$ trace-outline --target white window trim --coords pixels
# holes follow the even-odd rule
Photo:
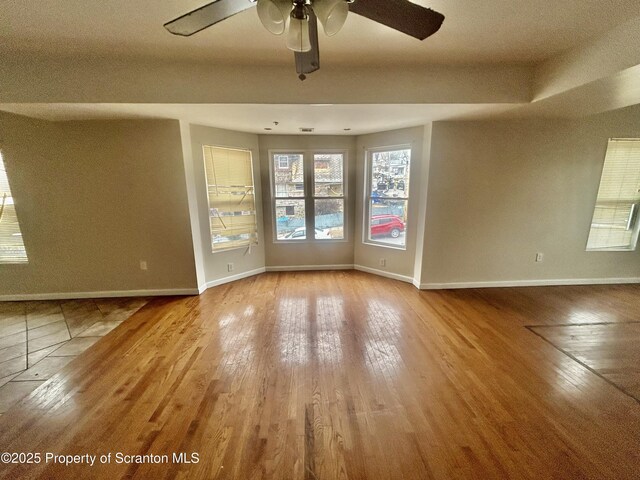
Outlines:
[[[207,250],[211,256],[222,253],[227,253],[236,250],[246,250],[260,245],[260,230],[258,222],[258,203],[254,163],[254,153],[252,149],[234,146],[206,144],[202,144],[202,166],[204,170],[205,202],[207,206],[207,214],[208,226],[207,235],[209,248]],[[246,152],[248,152],[250,157],[251,176],[253,184],[254,204],[256,224],[255,240],[253,243],[250,238],[248,243],[219,249],[214,251],[212,248],[211,223],[210,210],[209,187],[206,170],[204,150],[206,147],[217,148]]]
[[[373,154],[375,153],[402,150],[410,150],[411,156],[409,166],[410,173],[409,182],[411,185],[411,178],[415,170],[411,168],[413,161],[413,148],[412,144],[401,144],[397,145],[367,148],[365,151],[363,201],[362,236],[362,243],[366,245],[384,248],[401,251],[407,251],[408,235],[409,230],[408,221],[405,224],[405,246],[399,246],[393,245],[379,241],[369,239],[370,219],[371,185],[370,173],[371,173]],[[408,220],[410,211],[411,186],[409,184],[409,189],[410,195],[402,199],[406,201],[406,215]]]
[[[7,176],[7,183],[9,183],[9,192],[11,196],[8,196],[3,199],[0,195],[0,201],[4,200],[4,206],[10,205],[14,207],[16,217],[18,225],[18,233],[13,235],[19,235],[22,240],[22,246],[24,249],[25,257],[14,257],[4,260],[0,260],[0,267],[7,266],[13,267],[23,265],[29,265],[29,257],[22,232],[22,226],[19,219],[15,202],[10,184],[11,183],[8,177],[8,173],[6,171],[6,161],[3,155],[3,149],[0,144],[0,162]]]
[[[277,149],[268,151],[271,201],[272,240],[274,244],[324,244],[345,243],[349,242],[348,213],[348,151],[344,149],[320,149],[298,150]],[[277,239],[276,200],[282,199],[305,200],[305,228],[307,232],[315,230],[315,198],[323,199],[332,197],[315,197],[314,170],[313,158],[314,154],[343,154],[343,197],[335,197],[343,199],[344,205],[343,220],[344,224],[343,228],[344,238],[340,239],[316,239],[315,234],[302,240]],[[304,197],[276,197],[274,155],[302,155],[303,160]]]
[[[306,240],[286,240],[277,238],[276,201],[289,199],[294,200],[300,200],[305,201],[305,227],[307,224],[307,218],[308,214],[306,206],[306,200],[308,184],[306,180],[304,157],[304,152],[297,150],[268,150],[269,162],[270,189],[271,197],[271,212],[272,234],[272,242],[280,244],[293,244],[306,243]],[[276,173],[275,157],[276,155],[298,155],[302,156],[303,166],[304,195],[300,197],[276,197],[275,171]]]
[[[311,182],[311,203],[313,211],[312,223],[315,228],[315,199],[341,199],[343,202],[343,239],[314,239],[315,242],[324,244],[327,243],[343,243],[348,242],[348,167],[348,151],[340,149],[318,149],[318,150],[309,150],[310,160],[309,162]],[[341,154],[343,159],[342,167],[343,169],[342,175],[343,183],[343,193],[342,197],[315,197],[314,155],[328,155],[337,154]]]
[[[632,205],[632,209],[631,214],[634,219],[635,223],[633,227],[631,242],[630,246],[626,247],[619,246],[617,247],[603,247],[589,248],[589,239],[591,232],[591,228],[593,224],[593,217],[592,217],[587,234],[587,240],[585,250],[587,252],[599,252],[603,253],[610,252],[634,252],[637,250],[637,246],[640,235],[640,202],[634,202]],[[602,181],[610,143],[617,140],[626,141],[636,141],[640,142],[640,138],[609,138],[604,157],[603,164],[599,177],[598,190],[596,194],[596,199],[593,205],[592,211],[594,216],[598,203],[598,196],[600,185]]]

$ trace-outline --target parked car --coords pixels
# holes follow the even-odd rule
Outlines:
[[[370,223],[370,233],[371,237],[376,236],[390,236],[397,239],[405,229],[405,225],[400,216],[388,214],[381,214],[379,215],[372,215]]]
[[[290,232],[284,236],[284,239],[290,240],[293,239],[297,240],[302,239],[306,239],[306,227],[297,227],[294,231]],[[315,239],[331,239],[331,236],[325,231],[315,228]]]

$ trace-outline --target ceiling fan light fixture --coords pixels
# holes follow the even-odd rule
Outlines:
[[[290,29],[285,38],[287,47],[295,52],[296,71],[300,79],[304,80],[307,75],[320,69],[320,55],[318,41],[318,22],[321,22],[327,35],[334,35],[341,30],[349,12],[353,13],[420,40],[423,40],[439,31],[445,19],[444,15],[429,8],[423,7],[411,0],[218,0],[211,0],[209,3],[186,13],[164,24],[165,29],[175,35],[188,37],[253,7],[257,7],[259,17],[265,28],[277,35],[281,35]]]
[[[336,34],[341,30],[345,23],[349,12],[349,2],[346,0],[313,0],[312,7],[320,22],[323,26],[326,36],[332,36]]]
[[[290,0],[257,0],[257,12],[260,20],[264,27],[270,32],[275,35],[280,35],[285,32],[290,13],[292,9],[292,4]]]
[[[311,45],[309,23],[309,16],[304,5],[302,4],[296,3],[292,12],[291,13],[289,23],[289,29],[286,44],[287,48],[295,52],[306,52],[310,51],[312,47]]]

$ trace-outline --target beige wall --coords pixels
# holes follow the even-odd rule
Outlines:
[[[418,167],[419,182],[418,195],[418,216],[416,238],[416,247],[414,259],[413,280],[413,284],[418,287],[422,282],[422,268],[424,260],[424,250],[426,223],[426,210],[428,194],[428,184],[430,164],[432,129],[432,122],[424,126],[422,150],[422,157]]]
[[[50,123],[0,113],[0,140],[29,258],[28,265],[0,265],[0,295],[41,294],[64,294],[70,292],[113,292],[176,289],[194,289],[196,285],[178,121],[110,121]],[[148,271],[139,270],[139,260],[148,261]]]
[[[356,240],[354,256],[354,263],[358,266],[382,271],[386,273],[402,277],[406,280],[413,280],[414,275],[417,232],[420,224],[419,219],[419,207],[420,192],[423,188],[421,183],[423,168],[423,136],[425,132],[425,127],[410,128],[361,136],[357,138],[357,150],[356,225],[355,232]],[[363,225],[365,158],[367,150],[383,147],[392,147],[400,145],[409,145],[412,151],[410,169],[410,198],[408,208],[408,215],[406,239],[406,250],[402,250],[363,243]],[[386,267],[380,266],[378,261],[383,257],[386,261]]]
[[[191,141],[191,151],[193,162],[193,180],[195,184],[196,205],[199,221],[199,228],[194,230],[196,234],[200,233],[205,282],[210,285],[218,283],[229,277],[236,277],[265,267],[265,241],[262,225],[263,221],[262,206],[260,202],[261,196],[259,152],[257,135],[195,125],[190,125]],[[221,252],[212,253],[207,192],[203,149],[205,145],[244,149],[251,150],[252,156],[256,194],[256,202],[259,243],[257,247],[239,249]],[[234,270],[230,273],[227,266],[230,262],[234,264]]]
[[[608,140],[612,137],[640,137],[640,107],[634,107],[573,122],[547,120],[500,122],[436,122],[433,127],[426,222],[422,284],[441,284],[477,282],[626,278],[640,276],[640,252],[586,252],[585,248]],[[536,251],[544,253],[544,262],[535,264]]]
[[[640,106],[575,121],[541,120],[462,122],[439,122],[426,126],[355,137],[253,135],[169,121],[104,121],[51,123],[0,113],[0,144],[8,170],[29,258],[29,265],[0,265],[0,296],[94,292],[193,291],[198,285],[213,284],[268,267],[355,265],[428,286],[458,286],[480,282],[593,281],[639,277],[640,252],[584,252],[608,137],[640,137]],[[346,242],[285,244],[274,243],[268,155],[271,150],[346,150],[348,177],[346,212]],[[260,245],[249,253],[245,249],[211,254],[202,146],[206,144],[250,149],[253,153],[257,192]],[[406,144],[412,146],[412,162],[407,247],[405,251],[363,244],[364,161],[367,149]],[[536,252],[545,253],[544,263],[534,263]],[[150,270],[141,272],[138,261],[147,260]],[[234,273],[227,272],[227,263],[234,263]],[[379,266],[379,258],[386,258],[386,267]]]
[[[260,158],[263,194],[263,206],[265,214],[264,231],[266,250],[266,267],[320,266],[333,265],[352,265],[354,250],[354,225],[359,217],[355,216],[355,163],[356,159],[355,148],[355,138],[348,136],[295,136],[261,135],[259,139],[260,143]],[[269,162],[269,152],[273,150],[284,150],[311,154],[315,151],[337,150],[346,152],[347,170],[347,186],[345,215],[346,229],[346,241],[334,242],[323,242],[303,241],[293,244],[279,244],[274,241],[274,233]]]

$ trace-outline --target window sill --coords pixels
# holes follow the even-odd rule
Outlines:
[[[211,251],[212,256],[213,255],[217,254],[230,252],[236,250],[248,249],[251,248],[257,247],[259,246],[258,242],[253,244],[247,244],[241,245],[231,246],[227,248],[222,248],[215,250]]]
[[[589,252],[635,252],[637,248],[595,248],[591,249],[587,249],[584,251]]]
[[[392,249],[393,250],[406,251],[407,249],[406,245],[404,246],[398,246],[370,241],[363,241],[362,244],[377,247]]]
[[[288,245],[297,244],[301,244],[310,245],[308,244],[317,245],[329,244],[344,243],[348,243],[347,239],[326,239],[322,240],[274,240],[272,244],[279,244]]]

